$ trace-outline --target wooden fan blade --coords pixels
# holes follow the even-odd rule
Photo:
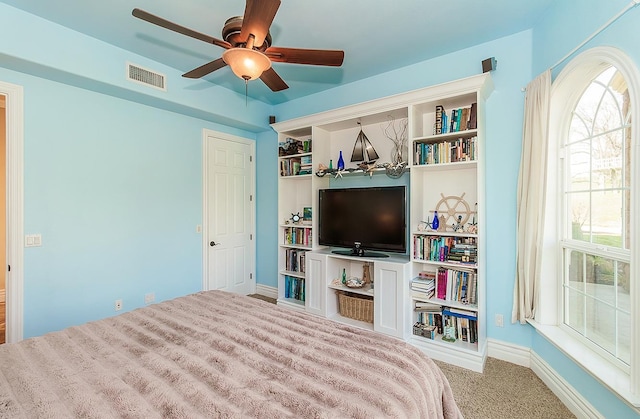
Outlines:
[[[338,50],[322,50],[306,49],[292,48],[270,47],[266,49],[265,53],[273,62],[281,62],[312,65],[331,66],[341,66],[344,59],[344,51]]]
[[[182,75],[183,77],[190,78],[200,78],[227,65],[222,58],[220,58],[205,64],[201,66]]]
[[[272,67],[263,72],[260,78],[271,90],[275,92],[283,90],[289,87],[284,81],[276,72]]]
[[[243,42],[247,42],[251,34],[255,37],[254,43],[256,47],[262,46],[267,35],[274,18],[281,3],[281,0],[247,0],[240,34],[240,38]]]
[[[222,47],[222,48],[229,49],[233,46],[227,42],[182,26],[137,8],[134,8],[132,12],[133,16],[153,24],[193,38]]]

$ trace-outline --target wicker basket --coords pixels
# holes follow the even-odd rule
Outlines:
[[[342,291],[337,291],[339,306],[339,312],[342,316],[370,323],[373,323],[373,298],[357,294],[350,293]]]

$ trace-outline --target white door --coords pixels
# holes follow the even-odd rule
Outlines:
[[[217,289],[247,295],[255,292],[255,234],[254,163],[253,158],[255,146],[253,141],[228,135],[205,130],[204,135],[204,209],[204,280],[203,289],[208,290]]]

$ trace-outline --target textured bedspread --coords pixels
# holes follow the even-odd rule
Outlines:
[[[144,418],[253,417],[268,418],[289,417],[432,418],[461,416],[446,378],[432,361],[413,347],[393,338],[289,310],[252,298],[216,291],[209,291],[178,298],[91,323],[0,347],[0,418],[104,418],[121,417]]]

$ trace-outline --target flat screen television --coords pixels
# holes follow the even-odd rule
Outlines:
[[[335,249],[334,253],[356,256],[379,257],[388,256],[384,252],[406,253],[407,248],[406,229],[406,186],[393,186],[391,187],[343,188],[323,189],[319,190],[319,230],[318,241],[319,245],[341,248],[345,248],[350,250]]]

